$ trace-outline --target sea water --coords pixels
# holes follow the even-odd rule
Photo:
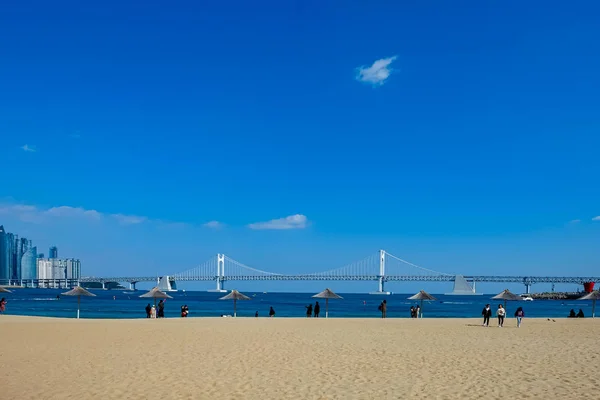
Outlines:
[[[76,317],[77,297],[58,296],[66,290],[43,289],[13,289],[11,293],[1,293],[0,297],[5,297],[7,301],[6,314],[53,317]],[[377,295],[340,293],[343,299],[329,299],[329,316],[343,318],[380,318],[378,306],[382,300],[386,299],[388,306],[387,318],[410,318],[410,306],[416,306],[419,302],[408,300],[409,294]],[[154,300],[139,298],[145,291],[129,291],[117,290],[91,290],[97,297],[81,297],[81,318],[111,318],[115,319],[132,318],[145,318],[145,308],[148,303],[154,304]],[[268,316],[269,308],[273,306],[277,317],[304,317],[306,313],[306,306],[318,300],[321,305],[321,318],[325,313],[325,300],[312,298],[312,293],[261,293],[245,292],[252,300],[237,302],[237,317],[254,317],[256,311],[260,317]],[[165,314],[167,318],[180,317],[180,306],[187,305],[190,312],[188,317],[216,317],[233,314],[233,302],[229,300],[219,300],[225,293],[190,291],[169,292],[173,299],[166,299]],[[491,294],[478,296],[460,296],[434,295],[438,300],[424,302],[422,311],[425,318],[479,318],[486,303],[490,303],[494,311],[501,302],[491,299]],[[591,302],[574,300],[537,300],[530,302],[507,302],[507,316],[511,318],[518,305],[523,307],[527,317],[566,318],[572,308],[577,312],[581,308],[586,316],[591,316]]]

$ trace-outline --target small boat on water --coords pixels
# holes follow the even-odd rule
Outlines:
[[[529,295],[521,295],[523,301],[534,301],[534,299]]]

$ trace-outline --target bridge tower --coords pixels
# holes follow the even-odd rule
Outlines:
[[[392,292],[387,292],[384,290],[385,278],[385,258],[386,253],[385,250],[380,250],[379,253],[379,273],[377,277],[378,279],[378,291],[369,293],[372,294],[377,294],[390,295],[391,293]]]
[[[225,255],[223,254],[217,254],[217,267],[216,286],[216,290],[213,291],[216,292],[227,292],[224,288],[225,276],[224,270],[225,264]]]

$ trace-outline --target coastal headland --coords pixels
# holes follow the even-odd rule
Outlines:
[[[480,319],[368,319],[196,318],[156,320],[85,320],[0,316],[2,375],[1,398],[12,399],[223,399],[417,399],[585,398],[598,391],[600,377],[593,368],[600,356],[597,340],[600,320],[525,319],[521,328],[516,328],[514,319],[507,319],[504,328],[482,327]]]

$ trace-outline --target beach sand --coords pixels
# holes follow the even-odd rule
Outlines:
[[[0,399],[301,399],[495,399],[506,398],[547,399],[597,397],[600,390],[600,375],[597,371],[600,358],[600,320],[566,320],[526,319],[519,330],[510,318],[504,328],[482,328],[479,320],[453,319],[332,319],[204,318],[149,320],[74,320],[0,316]]]

